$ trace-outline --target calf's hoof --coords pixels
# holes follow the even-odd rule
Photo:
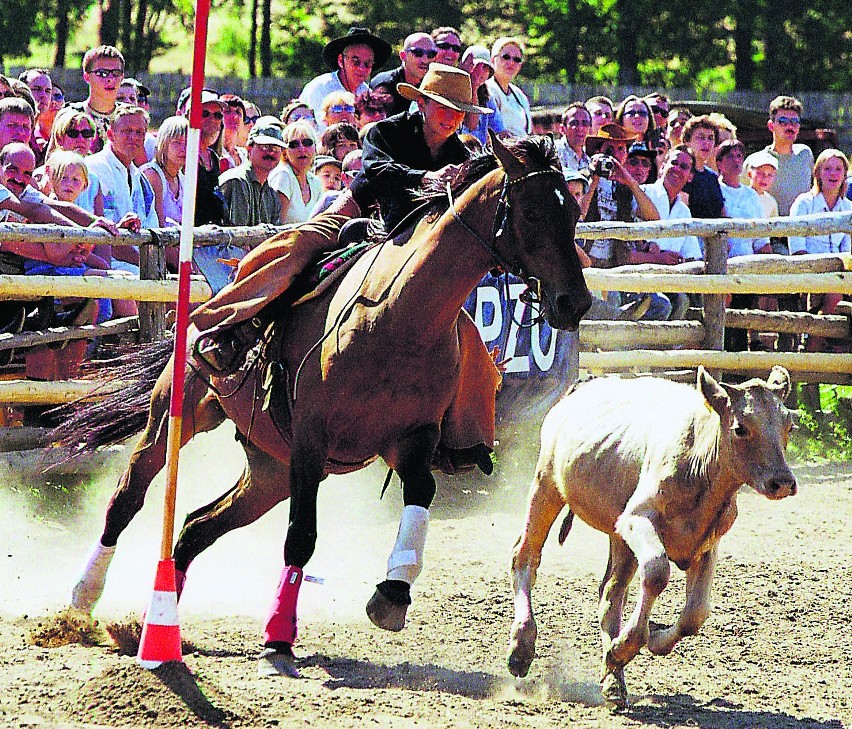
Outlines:
[[[258,677],[284,676],[298,679],[300,675],[295,665],[295,656],[291,647],[287,646],[278,649],[270,647],[265,648],[258,657]]]
[[[620,710],[628,708],[629,704],[628,695],[623,669],[616,669],[605,674],[601,684],[601,693],[608,707],[614,710]]]
[[[387,580],[377,585],[375,593],[367,603],[366,610],[368,617],[376,626],[388,631],[399,632],[405,627],[405,620],[408,607],[411,603],[410,592],[410,586],[405,582],[397,580]]]
[[[537,632],[535,624],[530,625],[514,627],[510,637],[508,661],[508,668],[513,677],[524,678],[528,674],[531,664],[535,657],[535,647]]]

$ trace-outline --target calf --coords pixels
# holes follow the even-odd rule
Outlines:
[[[796,493],[796,480],[783,456],[793,419],[782,401],[791,391],[788,371],[776,365],[766,382],[755,378],[741,385],[720,384],[701,367],[696,388],[656,378],[629,379],[601,378],[570,391],[549,412],[542,427],[540,456],[530,494],[525,527],[514,548],[512,565],[515,617],[510,636],[508,664],[511,674],[524,678],[534,657],[537,631],[530,596],[544,543],[551,526],[566,503],[570,509],[559,535],[560,545],[567,536],[574,515],[610,536],[609,561],[600,588],[599,618],[603,645],[602,691],[605,699],[620,708],[628,705],[623,667],[646,645],[654,655],[667,655],[682,637],[695,634],[709,615],[709,595],[719,541],[736,519],[736,493],[744,483],[773,501]],[[648,625],[653,603],[668,584],[671,560],[686,573],[686,602],[675,626]],[[621,624],[627,588],[638,567],[640,583],[637,604],[626,626]]]

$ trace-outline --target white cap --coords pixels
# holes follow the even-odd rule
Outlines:
[[[744,160],[744,169],[755,169],[764,165],[769,165],[778,170],[778,159],[766,150],[761,150],[751,154]]]

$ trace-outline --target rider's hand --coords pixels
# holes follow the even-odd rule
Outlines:
[[[424,183],[431,182],[435,182],[441,185],[445,185],[449,180],[451,183],[458,173],[462,165],[453,164],[449,164],[438,170],[425,173],[423,177]]]

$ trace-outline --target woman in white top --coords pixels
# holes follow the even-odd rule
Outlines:
[[[281,220],[283,224],[294,224],[306,221],[323,193],[322,181],[311,171],[315,157],[318,140],[313,126],[308,121],[300,120],[286,126],[283,133],[283,140],[287,146],[283,160],[270,175],[268,182],[271,187],[278,192],[281,203]]]
[[[174,116],[166,119],[159,128],[154,159],[142,167],[141,171],[150,184],[154,194],[154,204],[160,228],[180,226],[182,218],[184,187],[184,170],[186,162],[188,121],[186,117]],[[177,271],[179,263],[179,250],[175,247],[168,247],[166,251],[166,259],[170,269]]]
[[[526,136],[532,132],[532,120],[529,100],[522,90],[512,82],[520,71],[523,63],[524,47],[519,39],[505,37],[499,39],[494,43],[491,53],[494,70],[494,76],[486,82],[489,93],[502,119],[506,131],[512,136]]]
[[[790,210],[790,217],[794,216],[834,212],[846,212],[852,210],[852,202],[845,197],[849,167],[849,161],[841,151],[836,149],[828,149],[819,154],[815,163],[813,175],[814,181],[811,190],[798,196],[793,203]],[[801,236],[789,236],[790,254],[850,252],[850,233],[835,232],[819,235]],[[828,293],[810,295],[809,310],[817,313],[832,314],[843,296],[839,294]],[[806,351],[820,351],[824,344],[823,338],[809,336],[806,345]]]

